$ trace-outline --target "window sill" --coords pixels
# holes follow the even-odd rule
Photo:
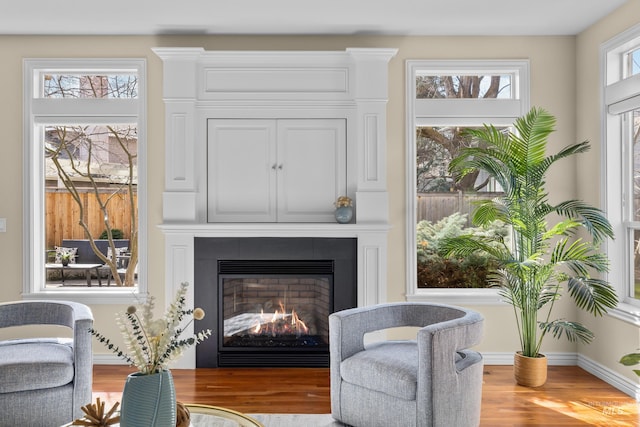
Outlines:
[[[70,290],[56,290],[22,293],[22,300],[63,300],[81,303],[89,305],[104,304],[131,304],[146,301],[146,295],[138,293],[138,288],[114,289],[99,289],[94,289],[80,290],[76,289]]]
[[[629,323],[636,326],[640,326],[640,308],[636,306],[627,303],[621,302],[615,309],[608,311],[608,315],[619,320]]]
[[[415,289],[413,293],[406,296],[407,301],[416,302],[433,302],[458,305],[505,305],[498,293],[498,289],[449,289],[436,288],[432,289]]]

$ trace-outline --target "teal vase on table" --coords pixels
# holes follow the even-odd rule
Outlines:
[[[138,372],[128,375],[123,391],[121,404],[120,427],[139,427],[143,426],[164,427],[176,427],[176,400],[174,384],[170,370],[164,370],[157,373],[149,374],[142,374]]]

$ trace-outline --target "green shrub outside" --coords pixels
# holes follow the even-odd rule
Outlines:
[[[113,239],[123,239],[124,237],[124,233],[119,229],[112,229],[111,232]],[[108,235],[107,230],[104,230],[100,236],[99,239],[108,239]]]
[[[465,227],[467,223],[467,214],[455,213],[434,223],[427,220],[420,221],[416,229],[417,251],[417,274],[418,288],[486,288],[491,286],[487,278],[488,273],[495,269],[496,264],[488,255],[477,253],[463,259],[451,258],[444,258],[438,255],[439,244],[442,239],[458,236],[464,234],[497,236],[504,239],[508,236],[508,229],[503,223],[497,222],[486,228],[472,227]]]

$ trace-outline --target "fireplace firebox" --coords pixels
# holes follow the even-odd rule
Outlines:
[[[332,312],[333,260],[299,261],[258,261],[254,260],[230,261],[222,260],[218,262],[219,318],[219,359],[222,364],[243,362],[246,353],[261,352],[264,358],[274,354],[280,361],[291,359],[294,364],[299,352],[307,352],[306,358],[325,355],[328,349],[328,315]],[[282,349],[287,349],[286,354],[282,354]]]
[[[312,238],[250,238],[230,239],[206,238],[195,245],[201,249],[196,252],[195,296],[196,304],[206,309],[208,322],[205,327],[214,330],[215,337],[199,345],[196,350],[196,366],[201,367],[278,366],[329,366],[329,338],[328,317],[333,311],[356,306],[356,259],[354,239]],[[221,240],[231,244],[225,246]]]

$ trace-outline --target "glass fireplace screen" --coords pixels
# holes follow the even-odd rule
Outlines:
[[[313,264],[327,262],[331,263],[331,271],[317,271],[309,267],[308,262],[291,268],[291,263],[280,270],[269,262],[269,268],[261,273],[251,267],[245,272],[224,273],[222,270],[219,275],[222,306],[220,312],[222,316],[222,347],[227,349],[254,348],[290,349],[297,348],[324,348],[328,346],[328,317],[332,310],[332,293],[333,277],[331,261],[312,261]]]

